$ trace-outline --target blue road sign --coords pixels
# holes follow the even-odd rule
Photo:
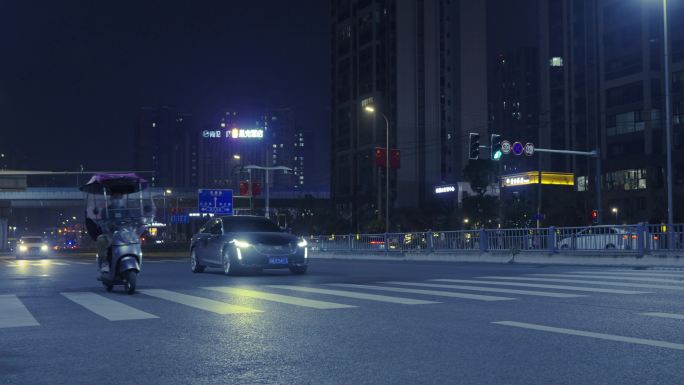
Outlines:
[[[171,224],[185,224],[189,223],[189,215],[187,214],[177,214],[171,216],[170,219]]]
[[[524,150],[524,146],[519,142],[514,142],[513,144],[512,151],[514,155],[518,156],[522,154]]]
[[[221,215],[233,215],[233,191],[229,189],[200,189],[198,192],[198,213],[211,213]]]

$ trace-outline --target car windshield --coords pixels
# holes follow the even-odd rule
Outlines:
[[[21,238],[21,242],[28,243],[38,243],[42,242],[42,238],[41,237],[37,237],[33,236],[35,237],[23,237]]]
[[[229,217],[227,218],[222,218],[224,228],[224,232],[281,232],[280,228],[277,225],[266,218],[250,217]]]

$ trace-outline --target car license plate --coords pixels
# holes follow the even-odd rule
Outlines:
[[[288,264],[288,258],[286,257],[270,257],[269,260],[269,264],[278,265]]]

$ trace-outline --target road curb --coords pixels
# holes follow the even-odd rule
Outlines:
[[[570,255],[546,253],[521,253],[514,255],[509,253],[381,253],[357,254],[334,252],[315,252],[310,257],[317,259],[357,260],[390,261],[422,261],[445,262],[491,263],[498,264],[546,264],[569,265],[618,266],[647,266],[684,267],[684,255],[680,253],[674,253],[640,256],[633,254],[628,255],[613,253],[589,253],[581,255]]]

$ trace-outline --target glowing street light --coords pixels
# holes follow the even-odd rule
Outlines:
[[[385,221],[385,232],[388,233],[389,231],[389,201],[390,197],[389,184],[389,151],[390,153],[389,144],[389,122],[387,117],[384,113],[380,112],[384,119],[386,124],[386,159],[385,163],[386,189]],[[365,111],[370,114],[375,114],[376,110],[374,106],[370,105],[366,105],[364,108]]]
[[[233,159],[238,160],[242,159],[240,158],[242,157],[238,154],[234,154],[236,155],[233,155]]]

